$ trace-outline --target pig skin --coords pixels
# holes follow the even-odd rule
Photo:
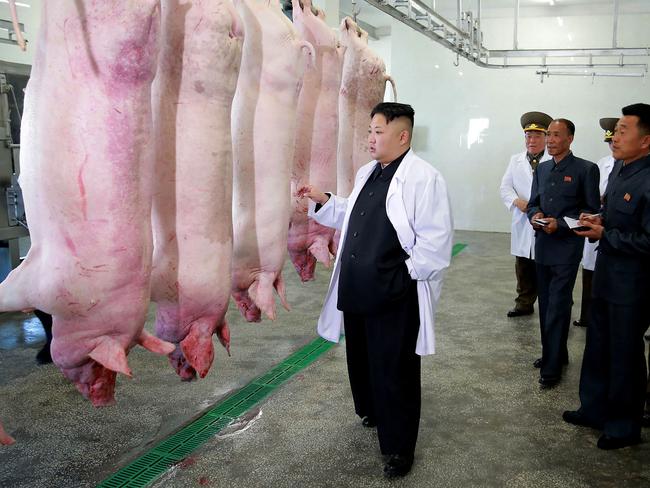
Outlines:
[[[159,8],[158,0],[80,1],[70,2],[42,2],[42,25],[31,75],[26,92],[22,125],[21,180],[32,244],[26,259],[0,286],[0,311],[40,309],[53,315],[52,356],[55,364],[96,407],[113,403],[116,373],[131,374],[125,355],[138,343],[159,354],[169,354],[175,347],[149,334],[143,329],[149,301],[152,245],[150,217],[152,172],[149,163],[151,128],[150,89],[155,71],[158,46]]]
[[[234,166],[233,199],[233,261],[232,294],[243,316],[250,322],[261,321],[261,312],[273,320],[277,317],[273,289],[277,291],[284,308],[289,309],[281,270],[286,259],[288,231],[291,211],[290,167],[293,160],[297,102],[306,65],[313,64],[314,47],[299,37],[291,23],[282,12],[278,1],[236,0],[235,5],[242,19],[245,35],[240,74],[233,104],[232,123]]]
[[[7,434],[4,429],[2,423],[0,423],[0,445],[10,445],[14,443],[15,441],[12,437]]]
[[[153,207],[154,250],[152,280],[152,299],[157,302],[156,336],[178,345],[169,360],[183,380],[206,376],[214,359],[212,336],[216,333],[224,346],[228,349],[230,336],[225,316],[229,304],[232,251],[232,170],[231,107],[239,72],[243,35],[241,23],[230,0],[190,1],[162,0],[162,39],[160,64],[153,90],[154,128],[156,153]]]
[[[317,260],[329,267],[332,255],[336,254],[333,229],[322,226],[307,216],[307,207],[305,199],[295,197],[295,190],[309,183],[324,191],[336,192],[338,119],[338,101],[344,50],[339,44],[334,31],[324,22],[325,14],[321,11],[314,15],[310,0],[304,0],[301,7],[297,0],[293,0],[293,23],[299,34],[314,46],[316,54],[316,69],[308,70],[305,74],[297,109],[296,144],[292,174],[293,211],[289,228],[288,245],[289,256],[303,283],[313,279]]]
[[[368,148],[368,128],[372,109],[384,99],[386,81],[390,81],[393,88],[393,100],[397,99],[393,79],[386,75],[386,69],[383,60],[373,53],[368,46],[368,34],[357,26],[353,20],[346,16],[340,25],[341,44],[346,48],[344,59],[339,101],[339,129],[337,161],[337,195],[347,197],[352,190],[354,176],[360,167],[372,160]]]

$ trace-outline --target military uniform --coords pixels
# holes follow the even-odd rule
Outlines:
[[[603,426],[604,434],[613,438],[638,438],[640,434],[646,382],[646,372],[643,336],[648,326],[648,313],[647,300],[650,293],[650,176],[650,155],[626,165],[617,160],[610,177],[603,210],[604,231],[599,243],[593,286],[592,322],[588,330],[580,382],[581,415],[592,422]]]
[[[582,262],[582,292],[580,316],[579,320],[574,321],[573,325],[585,327],[588,326],[591,305],[592,283],[593,272],[595,267],[598,243],[585,239]],[[615,162],[614,158],[611,154],[602,158],[596,163],[600,172],[599,192],[601,196],[601,202],[605,193],[608,179]],[[601,118],[599,122],[601,127],[605,131],[604,138],[604,142],[611,143],[618,118]]]
[[[525,213],[520,210],[514,203],[517,198],[529,201],[533,174],[539,164],[551,158],[546,151],[536,154],[531,154],[526,151],[512,156],[509,164],[503,176],[500,187],[500,195],[503,203],[512,214],[511,235],[511,253],[515,258],[515,271],[517,283],[517,295],[514,308],[507,313],[509,317],[532,314],[534,304],[537,298],[537,288],[534,257],[534,232]],[[541,132],[545,134],[552,117],[542,112],[529,112],[522,115],[520,122],[524,133],[531,132]]]
[[[600,206],[598,167],[593,163],[576,157],[571,152],[557,163],[553,160],[541,163],[534,175],[530,199],[527,213],[530,220],[537,212],[557,219],[557,231],[549,235],[542,230],[536,231],[535,257],[538,285],[540,325],[542,345],[542,354],[540,383],[549,385],[557,381],[561,376],[562,365],[568,362],[567,341],[571,315],[572,294],[584,244],[584,238],[580,237],[570,230],[563,217],[579,218],[580,213],[596,213]]]

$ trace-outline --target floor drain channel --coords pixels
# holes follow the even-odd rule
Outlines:
[[[99,484],[98,488],[144,488],[153,482],[171,467],[179,463],[195,450],[232,422],[268,396],[277,388],[298,372],[315,361],[319,357],[333,347],[334,343],[318,338],[291,355],[282,362],[209,410],[196,420],[157,445],[149,451]]]
[[[196,420],[157,445],[149,451],[99,484],[97,488],[144,488],[156,480],[171,467],[179,463],[234,420],[242,415],[273,392],[278,387],[294,375],[312,363],[336,344],[318,338],[292,354],[282,362],[209,410]],[[458,243],[453,246],[452,256],[457,256],[468,244]]]

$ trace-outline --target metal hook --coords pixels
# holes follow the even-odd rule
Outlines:
[[[459,53],[456,53],[456,61],[452,63],[456,67],[458,67],[460,63],[459,58]]]
[[[357,7],[357,5],[356,0],[352,0],[351,2],[352,8],[352,17],[354,22],[356,23],[358,14],[360,14],[361,10],[361,8]]]

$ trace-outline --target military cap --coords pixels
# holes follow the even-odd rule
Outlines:
[[[520,122],[524,132],[533,131],[538,131],[546,133],[549,126],[553,119],[552,117],[544,113],[540,112],[527,112],[521,116]]]
[[[614,134],[615,127],[619,119],[617,118],[601,118],[599,122],[601,127],[605,132],[604,138],[604,142],[611,142]]]

